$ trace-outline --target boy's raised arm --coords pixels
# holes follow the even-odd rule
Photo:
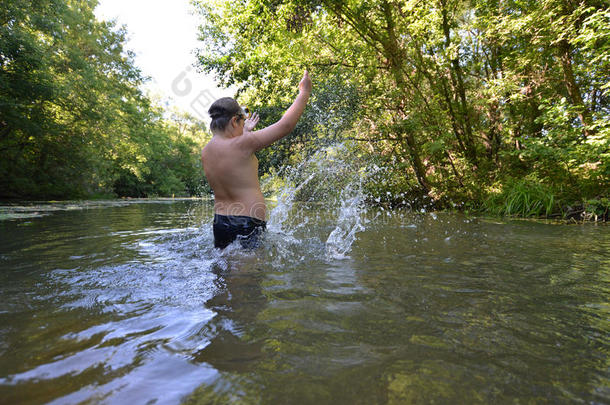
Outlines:
[[[267,127],[257,131],[250,132],[258,120],[258,116],[254,114],[251,118],[245,125],[244,129],[243,140],[249,147],[255,151],[262,149],[289,134],[295,127],[305,108],[310,96],[312,88],[311,80],[306,70],[302,79],[299,84],[299,93],[292,105],[286,111],[279,121]]]

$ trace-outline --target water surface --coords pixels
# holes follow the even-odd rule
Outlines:
[[[382,210],[354,211],[342,217],[338,211],[312,204],[291,206],[290,212],[277,212],[261,249],[251,253],[231,248],[221,254],[212,248],[211,205],[205,201],[165,201],[60,204],[0,208],[0,397],[3,403],[95,403],[222,404],[230,402],[277,404],[514,403],[610,403],[608,347],[609,326],[610,234],[606,225],[564,225],[526,221],[503,221],[452,214]]]

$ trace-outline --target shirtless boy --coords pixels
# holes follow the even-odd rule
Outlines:
[[[247,117],[238,103],[232,98],[222,98],[214,102],[208,111],[212,120],[210,126],[213,137],[203,149],[202,154],[203,168],[207,179],[214,193],[214,208],[215,214],[213,228],[215,247],[223,249],[239,237],[241,245],[246,248],[257,247],[259,236],[266,228],[266,206],[260,187],[258,176],[258,161],[254,153],[268,146],[287,135],[294,129],[304,110],[310,96],[312,87],[309,75],[306,70],[299,84],[299,93],[295,100],[279,121],[263,129],[253,131],[260,117],[255,113]]]

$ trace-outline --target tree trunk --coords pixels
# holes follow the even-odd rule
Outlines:
[[[573,105],[577,107],[578,111],[578,116],[583,126],[583,134],[585,138],[587,138],[594,133],[590,126],[590,113],[583,101],[580,90],[576,82],[572,66],[571,47],[567,40],[564,39],[559,42],[558,49],[563,71],[564,82]]]
[[[458,107],[461,118],[460,122],[460,126],[462,130],[464,144],[466,152],[466,156],[475,169],[478,165],[478,160],[473,138],[472,128],[464,83],[462,70],[458,58],[452,58],[451,62],[450,77],[455,93],[453,97]],[[445,0],[440,1],[442,17],[442,26],[445,37],[445,47],[448,48],[451,42],[450,35],[449,19]]]
[[[392,5],[387,1],[383,2],[382,9],[387,24],[385,33],[373,30],[376,26],[362,16],[352,12],[344,2],[335,2],[331,0],[323,0],[329,11],[335,14],[340,18],[345,20],[358,34],[361,38],[365,42],[388,61],[389,69],[398,88],[402,94],[407,95],[407,84],[402,70],[403,66],[403,56],[397,40],[392,12]],[[395,118],[399,131],[398,136],[406,143],[411,163],[418,181],[427,194],[430,190],[430,186],[427,180],[425,168],[421,159],[419,148],[413,133],[405,130],[401,122],[405,118],[404,114]],[[404,110],[401,105],[397,107],[400,111]]]
[[[394,24],[391,7],[388,2],[383,2],[383,8],[387,26],[388,40],[382,44],[390,62],[390,68],[397,86],[403,94],[407,94],[405,80],[402,69],[403,60],[394,29]],[[430,185],[427,179],[426,171],[420,156],[419,147],[412,132],[403,130],[401,124],[400,135],[406,142],[409,152],[412,165],[418,181],[427,194],[430,192]],[[399,117],[399,119],[404,119],[404,117]]]

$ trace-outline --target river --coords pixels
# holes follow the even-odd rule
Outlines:
[[[223,252],[214,251],[211,228],[212,206],[207,200],[137,200],[123,201],[7,205],[0,207],[0,399],[7,404],[77,404],[81,403],[136,404],[392,404],[419,403],[610,403],[609,338],[610,233],[608,226],[592,224],[570,225],[533,221],[493,219],[455,214],[373,208],[352,212],[344,202],[340,210],[330,210],[319,204],[291,204],[289,211],[276,210],[261,248],[251,253],[232,247]]]

